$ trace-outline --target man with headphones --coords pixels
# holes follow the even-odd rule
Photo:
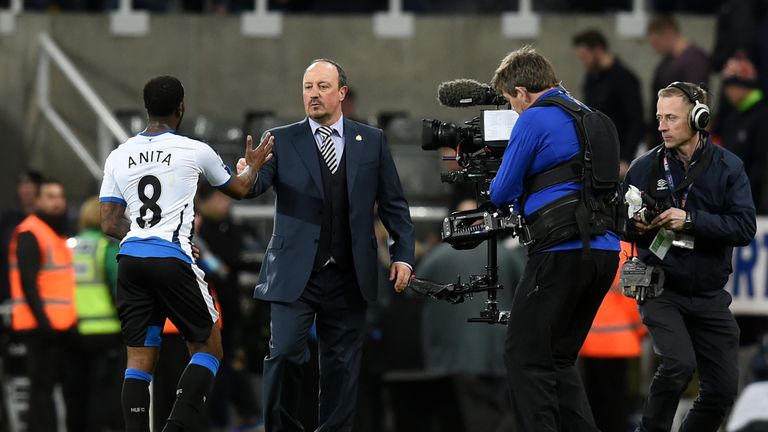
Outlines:
[[[734,154],[712,143],[705,129],[710,118],[706,92],[700,87],[691,83],[675,82],[658,92],[656,117],[663,142],[634,161],[625,178],[626,184],[635,186],[648,197],[644,202],[656,202],[655,216],[643,222],[638,214],[628,222],[626,237],[637,243],[638,255],[644,263],[660,267],[666,275],[663,294],[640,304],[640,313],[652,336],[655,352],[663,358],[651,384],[638,432],[670,431],[680,397],[696,370],[699,374],[699,392],[679,431],[716,432],[736,396],[738,382],[737,359],[739,329],[729,309],[731,296],[724,288],[730,274],[733,247],[749,245],[756,232],[755,209],[743,163]]]

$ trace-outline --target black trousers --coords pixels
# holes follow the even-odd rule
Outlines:
[[[512,414],[516,432],[597,431],[585,391],[575,364],[577,356],[599,307],[614,278],[618,264],[618,252],[593,250],[591,260],[583,260],[581,250],[541,252],[530,257],[513,299],[505,349],[505,360],[512,404]]]
[[[57,418],[53,394],[54,388],[57,383],[61,385],[65,406],[67,430],[76,431],[83,431],[84,417],[82,411],[71,404],[81,397],[79,393],[83,384],[77,381],[77,368],[82,367],[76,362],[77,342],[77,335],[72,331],[48,331],[33,330],[20,332],[20,336],[27,348],[26,363],[27,371],[30,381],[29,410],[27,420],[29,432],[49,432],[57,430]]]
[[[604,358],[592,357],[580,357],[580,362],[583,372],[585,389],[594,415],[596,425],[601,432],[626,432],[629,424],[629,416],[632,411],[633,402],[629,386],[629,367],[632,359],[627,357]]]
[[[715,294],[690,296],[667,290],[659,298],[648,300],[640,309],[641,315],[652,337],[655,352],[662,357],[662,362],[655,373],[644,409],[642,422],[637,431],[645,432],[670,431],[680,397],[697,369],[699,373],[699,394],[679,430],[685,432],[716,432],[735,399],[738,385],[738,370],[737,359],[739,336],[739,328],[729,308],[732,296],[724,290],[719,290]]]
[[[75,410],[79,410],[83,417],[83,424],[74,430],[85,432],[102,432],[108,429],[119,430],[124,426],[122,419],[121,406],[121,390],[123,378],[119,372],[120,366],[125,364],[125,348],[120,333],[110,334],[79,335],[79,349],[76,362],[70,366],[76,374],[78,396],[73,400],[68,400],[66,405],[74,407],[68,411],[67,416]],[[73,427],[69,421],[67,427]]]
[[[305,431],[299,419],[302,381],[302,367],[311,359],[307,341],[312,322],[316,323],[320,369],[320,384],[317,432],[351,432],[355,412],[359,374],[365,328],[366,304],[361,295],[354,269],[343,269],[334,264],[330,264],[317,271],[313,272],[304,291],[299,299],[291,303],[271,303],[271,328],[270,351],[264,362],[264,413],[266,432]]]

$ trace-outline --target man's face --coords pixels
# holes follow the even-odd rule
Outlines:
[[[17,195],[20,203],[22,207],[28,211],[32,211],[34,210],[36,199],[37,201],[38,186],[35,182],[28,180],[22,182],[17,185]]]
[[[690,108],[682,96],[660,97],[657,102],[657,112],[656,116],[658,123],[658,129],[661,134],[667,149],[673,149],[690,141],[694,134],[688,123],[688,119]]]
[[[658,54],[665,56],[671,54],[672,47],[674,36],[672,32],[666,30],[664,31],[659,31],[650,33],[647,37],[649,43]]]
[[[309,66],[305,72],[303,79],[303,98],[306,115],[322,125],[330,125],[336,122],[341,115],[342,111],[341,104],[346,94],[347,90],[347,86],[339,88],[339,79],[338,72],[335,66],[329,63],[323,62],[318,62]]]
[[[597,51],[589,48],[585,46],[577,46],[575,49],[575,53],[580,62],[583,64],[587,72],[593,72],[599,70],[599,62],[598,58]]]
[[[66,199],[63,187],[57,183],[46,183],[40,186],[40,192],[36,203],[37,211],[49,216],[62,216],[66,211]]]
[[[524,96],[522,91],[516,91],[514,96],[506,92],[502,92],[503,97],[507,100],[511,107],[518,115],[523,113],[524,107],[524,99],[523,101]]]
[[[753,90],[752,88],[751,88],[736,84],[727,84],[723,86],[723,93],[725,97],[729,102],[732,106],[736,107],[745,99],[746,99]]]

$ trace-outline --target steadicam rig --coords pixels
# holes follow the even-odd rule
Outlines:
[[[522,225],[522,219],[511,207],[503,211],[497,209],[489,202],[477,209],[453,213],[444,219],[441,235],[444,242],[449,243],[455,249],[471,249],[476,247],[482,242],[487,240],[487,257],[486,275],[471,275],[468,283],[462,283],[459,277],[456,283],[440,284],[429,280],[412,277],[409,282],[409,287],[420,294],[455,304],[463,302],[467,296],[471,298],[475,293],[487,292],[486,308],[481,310],[478,317],[469,318],[467,322],[481,322],[491,324],[507,324],[510,312],[498,310],[497,290],[504,288],[498,283],[497,246],[496,236],[506,233],[516,236]]]

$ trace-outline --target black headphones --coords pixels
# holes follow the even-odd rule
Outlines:
[[[689,120],[690,127],[695,131],[704,131],[708,124],[710,119],[710,111],[709,107],[700,101],[701,94],[694,88],[684,82],[676,81],[667,86],[667,88],[676,88],[682,91],[694,105],[690,113]]]

